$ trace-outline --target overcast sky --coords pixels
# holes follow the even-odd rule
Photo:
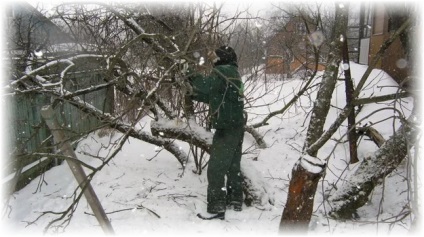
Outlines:
[[[258,14],[261,16],[265,16],[267,10],[271,9],[272,4],[270,0],[263,0],[257,1],[250,0],[246,1],[236,0],[228,0],[212,1],[208,0],[204,1],[184,0],[186,1],[178,0],[172,0],[174,1],[169,0],[165,1],[166,0],[158,0],[154,1],[150,0],[127,0],[123,1],[113,0],[107,1],[100,1],[103,2],[137,2],[139,3],[144,1],[149,3],[156,2],[185,2],[185,3],[189,1],[194,2],[204,2],[212,4],[215,2],[216,4],[224,3],[223,8],[223,13],[228,12],[229,14],[234,13],[238,10],[238,11],[242,11],[248,9],[249,9],[249,13],[255,16]],[[44,9],[50,9],[56,5],[60,3],[67,2],[77,2],[79,1],[71,0],[27,0],[31,5],[36,6],[42,7]],[[288,0],[282,1],[273,1],[276,2],[283,2]],[[12,0],[8,2],[13,2]]]

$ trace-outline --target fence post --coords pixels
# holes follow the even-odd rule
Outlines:
[[[114,234],[114,231],[110,222],[97,196],[80,163],[76,162],[77,157],[71,146],[70,142],[66,140],[66,137],[64,131],[60,129],[60,127],[54,115],[54,111],[49,104],[49,106],[43,106],[41,110],[41,114],[50,130],[52,134],[59,153],[60,152],[66,156],[72,158],[66,160],[73,174],[79,185],[84,191],[84,195],[101,227],[106,234]]]

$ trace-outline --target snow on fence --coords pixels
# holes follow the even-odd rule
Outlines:
[[[7,154],[2,164],[2,173],[3,171],[2,183],[9,191],[13,191],[21,189],[33,179],[52,167],[58,164],[60,160],[50,157],[44,156],[41,154],[54,153],[51,138],[51,134],[40,115],[40,111],[43,106],[51,103],[53,99],[35,91],[34,93],[17,94],[8,99],[6,111],[8,111],[6,117],[7,129],[4,133],[9,141],[9,147],[5,154]],[[82,136],[84,131],[89,131],[99,126],[101,122],[97,119],[86,115],[73,106],[67,103],[64,103],[56,107],[55,111],[62,128],[72,140],[76,140]],[[101,73],[97,72],[86,72],[82,73],[74,73],[71,78],[73,82],[69,84],[75,89],[87,87],[87,85],[95,85],[102,81]],[[103,89],[80,96],[80,98],[98,108],[101,109],[111,106],[106,106],[104,102],[110,102],[113,100],[106,100],[107,96],[107,90]]]

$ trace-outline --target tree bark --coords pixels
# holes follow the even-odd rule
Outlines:
[[[325,133],[315,128],[313,124],[323,122],[318,119],[324,120],[323,117],[316,116],[318,114],[324,114],[320,111],[314,113],[316,117],[311,117],[311,123],[309,123],[308,134],[316,132],[318,133],[307,137],[304,148],[304,155],[307,154],[319,162],[319,159],[314,156],[318,151],[330,138],[334,134],[353,108],[353,104],[351,105],[346,105],[334,123],[329,127]],[[401,28],[397,31],[386,41],[384,43],[359,82],[353,94],[353,98],[357,98],[362,88],[374,67],[384,52],[388,47],[401,32],[406,29],[411,22],[409,19],[408,21],[403,24]],[[302,197],[301,194],[297,195],[294,192],[292,195],[288,195],[285,210],[289,204],[292,205],[291,210],[295,210],[296,206],[300,208],[304,206],[311,207],[308,202],[313,203],[313,198],[308,200]],[[298,220],[296,229],[306,231],[309,223],[310,217],[308,209],[303,208],[304,213],[290,217],[293,218],[292,222]],[[309,182],[318,182],[319,178],[316,178],[312,173],[309,177],[309,171],[305,168],[305,172],[301,172],[295,167],[293,170],[293,180],[294,176],[308,174],[307,178]],[[289,224],[285,215],[289,215],[288,211],[283,211],[282,221],[280,223],[280,232],[290,231]],[[326,69],[323,80],[328,80],[331,70],[336,65],[332,64],[329,64]],[[322,92],[320,87],[317,97],[317,101],[314,105],[313,111],[314,110],[318,109],[320,97]],[[316,185],[310,184],[304,187],[310,189],[315,193],[316,189]],[[336,9],[336,19],[340,25],[345,18],[339,17]],[[339,55],[338,52],[333,51],[329,55]],[[299,201],[304,200],[309,204],[305,205]],[[295,185],[292,181],[289,186]],[[303,193],[312,193],[310,192],[303,191]],[[299,161],[304,160],[301,157]],[[321,137],[317,135],[321,133]],[[316,122],[313,118],[318,120]]]
[[[366,127],[361,127],[356,130],[358,130],[358,134],[368,136],[379,148],[384,144],[385,140],[381,134],[375,129],[374,128],[369,126],[364,126]]]
[[[336,191],[329,200],[331,203],[332,208],[330,215],[339,219],[351,219],[355,213],[357,209],[361,207],[366,203],[371,192],[375,187],[383,182],[384,178],[394,170],[408,155],[408,151],[417,140],[418,128],[413,126],[411,123],[407,122],[401,126],[392,137],[385,142],[382,147],[371,156],[363,160],[355,172],[351,175],[349,181],[344,184],[342,188]],[[411,116],[412,118],[416,116]]]
[[[78,160],[76,155],[71,146],[69,140],[66,139],[64,132],[60,127],[54,116],[54,110],[50,107],[52,106],[42,107],[41,113],[53,135],[54,139],[59,151],[64,155],[69,157],[72,159],[66,159],[67,162],[84,195],[95,216],[104,232],[109,235],[113,235],[114,231],[112,226],[97,196],[93,188],[80,163],[79,163],[74,160]]]
[[[307,149],[318,140],[322,135],[324,131],[324,125],[330,108],[332,95],[337,81],[338,70],[340,62],[341,48],[341,43],[339,38],[347,29],[348,11],[348,7],[340,7],[336,5],[336,15],[335,13],[336,24],[333,37],[332,50],[329,55],[328,62],[313,108],[304,146],[304,153],[292,170],[292,175],[289,187],[289,193],[287,197],[286,205],[283,211],[279,229],[280,233],[301,232],[307,233],[307,231],[313,208],[314,198],[319,180],[322,177],[325,164],[317,156],[318,150]]]
[[[153,136],[158,136],[164,138],[176,139],[190,143],[204,150],[208,153],[210,152],[210,147],[212,143],[213,136],[212,133],[208,132],[203,128],[199,126],[194,122],[186,123],[183,121],[178,119],[172,120],[168,120],[162,119],[158,121],[152,121],[150,125],[151,131]]]
[[[280,223],[280,233],[289,233],[306,234],[313,208],[313,202],[318,182],[322,175],[322,173],[312,173],[302,167],[301,162],[302,157],[296,164],[293,169],[289,187],[287,200]]]
[[[346,34],[343,34],[343,38],[342,53],[345,81],[346,101],[347,106],[353,102],[353,94],[354,88],[351,76],[349,57],[347,37]],[[350,163],[353,164],[359,161],[357,153],[357,136],[355,128],[355,110],[353,109],[348,116],[348,136],[350,156]]]
[[[257,132],[253,126],[250,126],[246,125],[245,127],[245,131],[251,134],[253,138],[254,138],[260,149],[264,149],[268,147],[265,141],[264,140],[262,135]]]

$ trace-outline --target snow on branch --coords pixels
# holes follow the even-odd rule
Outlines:
[[[168,120],[162,118],[157,121],[152,121],[151,126],[152,134],[163,137],[176,139],[188,142],[197,146],[201,148],[209,153],[211,144],[212,144],[213,134],[202,127],[198,125],[192,120],[188,120],[188,122],[184,122],[179,119]]]
[[[187,154],[176,145],[172,140],[155,137],[143,131],[123,122],[119,119],[98,109],[89,103],[82,100],[78,97],[72,97],[65,100],[65,99],[56,94],[57,99],[62,100],[76,107],[83,112],[87,114],[95,117],[110,127],[115,129],[123,133],[140,140],[162,147],[168,151],[175,156],[182,166],[185,166],[188,158]],[[65,91],[65,96],[72,93],[66,92]]]
[[[309,155],[306,153],[305,153],[301,156],[300,161],[300,165],[306,170],[311,173],[318,174],[324,171],[324,170],[326,166],[326,162],[316,157],[313,157]]]
[[[245,131],[251,134],[255,140],[258,145],[258,146],[260,149],[264,149],[268,147],[268,146],[264,140],[262,135],[257,131],[255,129],[253,126],[245,126]]]
[[[242,159],[241,166],[241,174],[243,178],[243,191],[245,195],[245,204],[248,206],[256,205],[254,206],[260,206],[264,208],[269,208],[271,204],[273,206],[275,203],[274,193],[269,190],[272,190],[268,183],[262,178],[260,172],[254,168],[251,164],[247,164],[248,161],[246,159]]]
[[[380,49],[376,54],[372,62],[368,66],[366,70],[362,76],[353,93],[353,98],[358,98],[359,94],[363,88],[364,85],[371,73],[371,72],[376,66],[385,51],[394,41],[411,23],[411,19],[408,19],[395,33],[391,35],[389,39],[384,42]],[[311,154],[318,151],[331,137],[337,130],[348,116],[354,108],[355,104],[353,103],[345,106],[341,111],[339,115],[333,123],[324,133],[321,137],[311,144],[308,147],[306,152]],[[360,99],[355,99],[360,101],[361,103]]]
[[[136,22],[133,18],[128,18],[127,17],[126,22],[131,28],[136,29],[137,33],[145,33],[145,30],[137,23]]]
[[[70,65],[73,65],[73,60],[83,58],[105,58],[107,57],[103,55],[89,54],[81,54],[65,59],[60,59],[49,62],[40,67],[29,72],[25,75],[18,79],[12,82],[11,83],[12,86],[14,86],[18,84],[20,82],[30,77],[31,77],[39,72],[47,69],[53,66],[57,65],[61,63],[66,63]]]
[[[382,147],[369,157],[365,158],[354,172],[350,176],[349,182],[345,183],[329,198],[332,208],[330,215],[336,218],[347,219],[351,219],[354,215],[357,209],[361,207],[367,203],[368,198],[374,187],[382,183],[385,177],[393,171],[408,155],[408,151],[415,143],[417,138],[418,128],[414,126],[412,121],[415,116],[411,116],[395,133],[392,137],[385,142]]]
[[[157,121],[152,121],[151,126],[152,134],[163,137],[176,139],[188,142],[193,144],[201,148],[209,153],[210,146],[212,145],[213,134],[197,124],[195,121],[191,120],[185,122],[179,119],[173,119],[169,120],[161,118]],[[262,136],[250,126],[245,126],[245,130],[253,136],[258,144],[259,148],[263,149],[267,147],[267,145]]]
[[[179,119],[168,120],[161,117],[158,121],[152,121],[151,126],[152,134],[163,137],[181,140],[195,145],[210,153],[210,148],[212,144],[213,134],[197,124],[194,120],[188,120],[186,123]],[[246,164],[246,160],[242,159],[241,168],[241,174],[243,178],[243,191],[245,195],[245,201],[246,205],[251,206],[253,205],[267,208],[275,203],[274,196],[270,191],[271,189],[256,170],[252,164]]]

